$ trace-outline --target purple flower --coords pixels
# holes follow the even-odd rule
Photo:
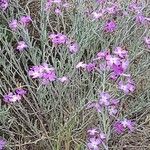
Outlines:
[[[30,77],[31,76],[33,79],[37,78],[41,78],[43,71],[43,67],[39,65],[40,66],[35,66],[31,67],[28,73]]]
[[[5,147],[6,143],[6,141],[4,139],[0,138],[0,150],[5,150],[3,148]]]
[[[16,31],[17,27],[18,27],[18,23],[16,19],[12,20],[9,24],[9,28],[14,31]]]
[[[13,93],[12,92],[8,92],[10,93],[4,95],[3,97],[5,102],[9,102],[12,98],[13,97]]]
[[[132,2],[129,6],[129,10],[135,13],[140,13],[141,9],[141,6],[135,2]]]
[[[67,46],[68,46],[70,52],[73,53],[77,53],[79,50],[79,45],[78,44],[73,42],[69,42]]]
[[[121,61],[121,66],[124,71],[123,71],[124,73],[127,69],[129,65],[129,60],[127,59],[125,59]]]
[[[76,66],[77,70],[79,68],[86,68],[86,65],[88,65],[82,62],[79,62]]]
[[[146,21],[144,16],[141,14],[137,14],[136,17],[136,22],[139,24],[145,24],[146,22],[144,21]]]
[[[117,114],[118,110],[117,111],[116,107],[112,106],[110,106],[109,105],[108,110],[109,115],[114,116]]]
[[[88,63],[86,66],[87,73],[88,72],[93,72],[95,69],[96,64],[94,63]]]
[[[7,9],[8,5],[8,0],[0,0],[0,9],[4,11]]]
[[[93,11],[95,12],[91,12],[93,13],[91,14],[93,19],[96,20],[100,18],[104,15],[104,13],[100,12]]]
[[[98,138],[90,138],[88,143],[87,144],[88,149],[91,150],[99,150],[99,145],[101,142],[102,141]]]
[[[65,83],[69,81],[68,77],[64,76],[60,78],[57,79],[61,82],[64,83]]]
[[[16,49],[21,52],[22,51],[28,47],[24,41],[19,41]]]
[[[133,80],[132,82],[129,80],[125,83],[122,81],[121,80],[118,84],[118,88],[124,92],[126,94],[133,93],[135,90],[135,86]]]
[[[118,75],[117,76],[121,75],[124,71],[121,65],[116,66],[118,65],[113,65],[112,67],[114,74]]]
[[[21,96],[17,94],[13,94],[12,92],[9,93],[4,95],[4,100],[6,103],[20,101],[21,100]]]
[[[55,81],[57,77],[56,76],[55,70],[51,70],[47,72],[45,72],[43,73],[41,78],[42,80],[42,84],[48,84],[50,82]]]
[[[103,63],[99,64],[99,67],[100,71],[110,71],[111,67],[110,69],[110,65],[109,67],[106,63]]]
[[[121,134],[125,131],[125,127],[123,125],[121,121],[118,121],[114,123],[113,126],[115,132],[119,134]]]
[[[61,15],[62,13],[62,11],[58,8],[56,8],[55,11],[56,14]]]
[[[110,97],[111,97],[107,92],[104,92],[100,93],[100,95],[99,104],[102,105],[106,106],[110,105]]]
[[[125,118],[122,122],[121,120],[121,122],[124,127],[124,128],[128,128],[131,132],[135,129],[134,128],[135,123],[132,121]]]
[[[115,122],[113,126],[116,133],[121,134],[127,129],[131,131],[129,132],[133,132],[135,124],[134,122],[125,118],[124,120]]]
[[[128,53],[125,49],[124,51],[121,47],[116,47],[114,51],[112,52],[121,58],[126,58]]]
[[[116,14],[119,9],[118,10],[118,5],[117,4],[113,4],[111,7],[107,7],[106,10],[107,13],[110,14]]]
[[[43,63],[42,65],[32,66],[34,67],[30,68],[29,73],[28,71],[29,75],[30,76],[34,79],[35,78],[41,79],[42,84],[48,84],[48,83],[56,80],[56,76],[55,69],[53,68],[49,68],[47,63]]]
[[[112,106],[113,106],[117,107],[119,103],[119,100],[117,99],[111,99],[110,104]]]
[[[21,88],[19,88],[15,90],[16,94],[23,96],[23,95],[27,94],[27,91]]]
[[[150,50],[150,38],[148,37],[144,37],[144,41],[147,45]]]
[[[101,51],[97,53],[98,60],[99,59],[105,59],[108,54],[109,56],[109,51]]]
[[[42,78],[48,80],[48,81],[52,81],[56,80],[56,75],[54,70],[52,71],[48,71],[50,72],[43,73]]]
[[[115,80],[120,76],[116,74],[117,73],[112,72],[109,77],[109,79],[114,80]]]
[[[22,16],[19,21],[21,25],[24,25],[25,26],[29,24],[32,20],[30,16]]]
[[[94,136],[98,134],[99,132],[97,128],[90,128],[92,129],[88,129],[87,132],[90,136]]]
[[[50,34],[49,37],[52,41],[53,44],[65,44],[67,40],[67,39],[66,35],[64,35],[60,33],[56,34]]]
[[[144,40],[146,44],[150,45],[150,38],[146,37],[144,37]]]
[[[107,55],[106,57],[107,65],[112,67],[114,65],[118,66],[119,64],[120,66],[121,62],[120,58],[110,55]]]
[[[112,21],[107,21],[104,27],[104,31],[111,33],[113,32],[117,29],[117,25],[115,21],[111,20]]]

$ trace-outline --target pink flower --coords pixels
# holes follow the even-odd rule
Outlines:
[[[92,18],[97,20],[98,19],[103,16],[103,13],[99,12],[93,12],[92,14]]]
[[[144,21],[146,21],[144,16],[141,14],[137,14],[136,17],[136,22],[139,24],[145,24],[146,22]]]
[[[22,51],[28,47],[24,41],[19,41],[16,49],[21,52]]]
[[[90,128],[92,129],[88,129],[87,132],[90,136],[94,136],[98,134],[99,132],[97,128]]]
[[[41,78],[42,76],[43,71],[43,67],[39,65],[40,66],[35,66],[31,67],[29,71],[28,70],[29,77],[30,75],[33,79],[37,78]]]
[[[121,62],[119,58],[111,55],[107,55],[106,57],[107,65],[108,65],[112,67],[114,65],[116,65],[117,66],[121,64]]]
[[[52,41],[53,44],[65,44],[67,40],[67,39],[66,35],[64,35],[60,33],[56,34],[50,34],[49,37]]]
[[[77,70],[79,68],[86,68],[86,65],[88,65],[82,62],[79,62],[76,66]]]
[[[111,33],[113,32],[117,29],[117,25],[115,21],[111,20],[112,21],[107,21],[104,27],[104,31]]]
[[[57,79],[61,82],[64,83],[65,83],[69,81],[68,77],[64,76],[60,78]]]
[[[118,84],[118,88],[124,92],[126,94],[133,93],[135,90],[135,86],[133,80],[132,82],[129,80],[125,83],[122,81],[121,80]]]
[[[119,134],[120,134],[124,133],[125,129],[125,128],[122,123],[121,121],[118,121],[114,123],[113,126],[115,132]]]
[[[19,101],[21,100],[21,96],[17,94],[15,94],[11,92],[5,95],[4,96],[4,101],[8,103],[11,102],[9,103]]]
[[[79,50],[79,45],[78,44],[73,42],[69,42],[67,46],[68,46],[70,52],[73,53],[77,53]]]
[[[27,91],[21,88],[19,88],[15,90],[15,93],[21,96],[25,95],[26,93],[27,95]]]
[[[56,76],[55,69],[53,67],[49,68],[47,63],[43,63],[42,65],[34,66],[31,68],[30,69],[28,73],[33,79],[36,78],[40,79],[41,83],[45,85],[49,83],[50,82],[55,81],[57,77]]]
[[[124,50],[120,47],[116,47],[114,51],[112,52],[117,55],[121,58],[126,58],[128,54],[128,51]]]
[[[12,20],[9,24],[9,28],[14,31],[16,31],[17,27],[18,27],[18,23],[16,19]]]
[[[86,68],[87,72],[93,72],[95,69],[96,64],[94,63],[88,63],[87,65],[86,63]]]
[[[121,61],[121,66],[123,70],[123,72],[125,72],[129,66],[129,60],[127,59],[125,59]]]
[[[97,53],[97,54],[98,59],[105,59],[107,55],[111,54],[108,52],[110,51],[101,51]]]
[[[130,120],[129,120],[125,118],[122,122],[121,120],[121,122],[124,127],[124,128],[128,128],[131,132],[135,129],[134,128],[135,123]]]
[[[2,138],[0,138],[0,150],[4,150],[5,144],[6,146],[6,141]]]
[[[8,0],[0,0],[0,9],[4,11],[8,8]]]
[[[100,93],[100,95],[99,104],[102,105],[106,106],[110,105],[110,97],[111,97],[107,92],[104,92]]]
[[[121,75],[124,71],[124,70],[121,65],[116,66],[118,65],[113,65],[112,67],[113,73],[117,75],[117,76]]]
[[[21,25],[24,25],[25,26],[29,24],[32,20],[30,16],[22,16],[19,21]]]
[[[55,11],[56,14],[61,15],[62,13],[60,9],[58,8],[56,8]]]
[[[141,11],[141,7],[138,3],[134,2],[132,2],[129,6],[129,10],[135,13],[140,13]]]
[[[55,70],[50,70],[52,71],[44,72],[42,74],[42,78],[41,76],[42,82],[42,84],[48,84],[48,83],[56,80],[56,75]]]
[[[144,37],[144,41],[147,45],[150,50],[150,38],[146,37]]]
[[[87,144],[88,149],[91,150],[99,150],[99,145],[101,142],[102,141],[98,138],[90,138],[88,143]]]
[[[108,111],[109,115],[114,116],[117,114],[118,110],[115,108],[117,107],[111,106],[109,108],[108,106]]]
[[[110,14],[116,14],[119,9],[117,4],[113,4],[111,7],[107,7],[106,10],[107,13]]]

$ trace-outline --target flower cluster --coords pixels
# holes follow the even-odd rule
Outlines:
[[[51,9],[53,5],[54,7],[54,13],[58,15],[61,15],[62,14],[62,10],[67,8],[71,5],[69,3],[65,3],[61,1],[63,0],[47,0],[46,4],[45,5],[44,10],[47,11]]]
[[[98,112],[102,112],[101,111],[103,107],[106,108],[110,116],[114,116],[116,115],[118,111],[119,101],[118,99],[112,98],[112,96],[107,92],[102,92],[101,94],[100,92],[99,99],[100,100],[91,102],[88,103],[86,108],[89,109],[93,108],[97,110]]]
[[[26,43],[23,41],[19,41],[16,49],[20,52],[21,52],[28,47]]]
[[[4,139],[0,138],[0,150],[4,150],[5,144],[6,146],[6,141]]]
[[[38,65],[34,66],[31,67],[28,73],[30,77],[31,76],[33,79],[37,79],[36,78],[41,80],[42,82],[42,84],[46,84],[48,83],[56,80],[56,76],[55,69],[53,67],[49,67],[47,63],[43,63],[42,65]]]
[[[90,150],[99,150],[99,148],[103,141],[104,142],[105,142],[106,136],[104,133],[96,128],[92,128],[87,130],[88,136],[87,148]]]
[[[118,81],[118,88],[124,92],[126,94],[128,94],[134,92],[135,88],[135,85],[132,79],[131,80],[131,75],[127,72],[129,64],[128,55],[128,51],[124,49],[121,47],[116,47],[112,53],[111,55],[107,49],[106,51],[102,51],[98,52],[97,57],[94,59],[93,60],[94,62],[86,64],[87,63],[79,62],[76,66],[76,68],[82,68],[88,72],[98,71],[97,70],[97,69],[101,72],[105,71],[108,72],[109,76],[110,79],[115,81],[115,80],[119,78],[120,79],[119,77],[122,77],[120,81]]]
[[[3,97],[4,99],[3,100],[7,103],[12,103],[18,101],[19,101],[23,98],[21,97],[24,96],[27,92],[25,89],[19,88],[14,91],[16,92],[10,92],[4,95]]]
[[[51,40],[54,45],[64,44],[69,48],[69,52],[72,53],[77,53],[79,51],[79,47],[77,43],[72,41],[73,40],[71,40],[65,35],[61,33],[57,33],[55,34],[50,34],[49,37],[50,41]]]
[[[0,0],[0,9],[4,11],[7,9],[8,5],[8,0]]]
[[[50,82],[52,82],[56,80],[56,79],[61,82],[63,83],[67,83],[69,81],[68,77],[64,76],[59,78],[56,76],[56,72],[54,68],[53,67],[49,67],[47,63],[42,63],[44,64],[33,66],[31,67],[28,73],[29,75],[30,76],[34,79],[40,79],[41,83],[45,85],[49,83]]]
[[[17,30],[19,26],[24,26],[25,27],[30,24],[32,20],[30,16],[22,16],[18,19],[20,20],[14,19],[11,21],[10,20],[9,27],[12,31],[16,31]]]
[[[114,130],[116,133],[120,134],[124,133],[127,128],[131,133],[134,129],[135,124],[136,123],[132,121],[125,118],[125,119],[120,121],[120,120],[115,122],[113,126]]]

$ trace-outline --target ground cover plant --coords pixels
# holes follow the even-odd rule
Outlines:
[[[150,83],[150,24],[150,2],[147,0],[101,0],[39,0],[24,1],[20,0],[0,0],[0,104],[0,150],[87,150],[149,150],[150,148]]]

